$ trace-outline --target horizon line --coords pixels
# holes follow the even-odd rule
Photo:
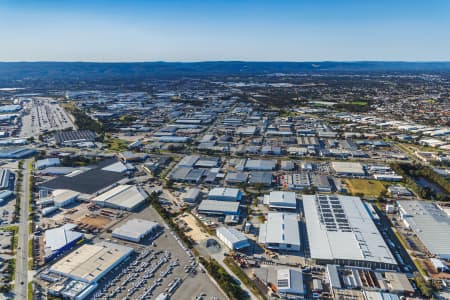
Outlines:
[[[450,63],[450,60],[373,60],[369,59],[367,60],[266,60],[196,60],[181,60],[177,61],[165,60],[131,60],[127,61],[113,60],[109,61],[91,60],[34,60],[0,61],[0,63],[76,63],[121,64],[150,63],[168,63],[166,64],[177,63],[189,64],[200,63]]]

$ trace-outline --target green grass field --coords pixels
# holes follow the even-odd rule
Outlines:
[[[367,197],[378,197],[382,192],[386,192],[386,187],[387,189],[388,184],[378,181],[374,180],[360,179],[345,179],[349,192],[354,195],[358,194],[362,194]]]

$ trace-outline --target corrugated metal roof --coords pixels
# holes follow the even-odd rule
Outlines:
[[[77,226],[74,224],[66,224],[58,228],[50,229],[46,230],[44,235],[45,237],[45,247],[47,253],[47,248],[50,252],[55,251],[60,249],[71,242],[83,237],[82,233],[74,231],[73,230]]]
[[[303,204],[306,221],[311,257],[316,259],[331,260],[340,259],[366,261],[392,264],[396,264],[396,261],[363,204],[359,197],[354,197],[338,195],[303,195]]]
[[[259,243],[270,243],[287,244],[300,246],[301,242],[300,243],[299,223],[298,225],[297,215],[293,213],[273,212],[269,212],[267,216],[267,220],[264,225],[265,226],[260,226],[260,230]]]
[[[400,209],[406,213],[403,217],[428,249],[432,253],[448,259],[450,258],[450,218],[440,207],[433,203],[421,201],[402,201],[398,203]]]

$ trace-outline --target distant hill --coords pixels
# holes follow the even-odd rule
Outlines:
[[[352,62],[251,62],[229,61],[214,61],[209,62],[178,63],[162,62],[122,63],[61,62],[0,62],[0,79],[5,80],[30,78],[51,79],[109,79],[155,77],[198,76],[256,75],[276,73],[314,73],[329,72],[334,73],[353,72],[450,72],[450,62],[374,62],[370,61]]]

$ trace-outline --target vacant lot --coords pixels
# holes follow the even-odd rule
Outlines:
[[[367,197],[378,197],[381,193],[386,191],[386,186],[387,188],[388,184],[378,181],[374,180],[358,179],[346,179],[345,182],[347,185],[349,192],[354,195],[358,194],[362,194]]]
[[[97,227],[98,228],[102,228],[106,225],[112,220],[108,218],[101,216],[98,216],[94,217],[85,217],[80,220],[81,223],[84,224]]]

